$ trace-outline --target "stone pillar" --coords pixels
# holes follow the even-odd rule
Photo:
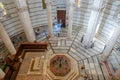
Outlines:
[[[49,37],[53,37],[54,36],[53,31],[53,26],[52,23],[53,25],[52,18],[52,10],[51,12],[52,8],[51,10],[51,4],[52,4],[51,0],[45,0],[47,12],[48,21],[49,33]]]
[[[84,37],[83,44],[86,48],[88,48],[92,45],[94,36],[95,36],[98,23],[100,19],[101,13],[103,9],[104,5],[103,4],[105,3],[104,0],[94,0],[94,3],[93,4],[91,13],[88,25],[87,29],[86,34]]]
[[[35,35],[31,22],[28,10],[26,2],[26,0],[16,0],[15,2],[17,6],[18,10],[18,13],[23,26],[24,31],[29,42],[33,42],[37,39],[35,39]]]
[[[4,43],[11,55],[17,54],[16,53],[16,48],[15,50],[14,46],[11,41],[7,33],[4,28],[2,23],[0,21],[0,37]]]
[[[117,40],[120,35],[120,27],[119,26],[115,28],[117,29],[114,30],[114,32],[112,36],[106,44],[106,46],[104,50],[102,56],[101,54],[101,59],[102,61],[106,61],[107,59],[111,54],[115,44]]]
[[[73,19],[73,14],[75,2],[74,0],[69,0],[69,8],[68,21],[68,31],[67,36],[70,38],[72,38],[72,31]]]
[[[2,80],[4,78],[5,74],[0,67],[0,80]]]

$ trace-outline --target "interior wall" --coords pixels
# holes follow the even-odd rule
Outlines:
[[[114,16],[117,11],[118,6],[120,5],[120,1],[118,0],[108,0],[107,2],[107,6],[106,4],[105,9],[102,15],[101,15],[99,27],[100,25],[100,27],[96,36],[96,38],[100,40],[101,42],[106,43],[110,38],[113,32],[115,27],[116,27],[114,24]],[[74,7],[73,24],[73,28],[77,27],[81,28],[79,29],[85,33],[87,29],[90,16],[91,12],[91,8],[93,4],[93,1],[95,0],[81,0],[80,5],[80,7]],[[67,7],[66,11],[67,19],[68,17],[68,14],[69,6],[67,3]],[[68,24],[68,19],[66,21],[67,21]]]
[[[4,27],[11,39],[14,44],[16,47],[21,40],[20,36],[21,38],[22,36],[23,41],[26,41],[26,38],[24,33],[23,30],[21,22],[19,18],[18,12],[16,7],[14,3],[15,0],[9,0],[5,1],[6,8],[8,12],[9,15],[10,13],[10,17],[6,18],[5,19],[5,15],[1,21],[3,23]],[[105,43],[110,37],[113,31],[116,26],[113,25],[113,18],[117,8],[120,2],[119,0],[109,0],[104,12],[103,13],[102,18],[101,16],[101,21],[100,28],[96,37],[97,38],[101,41]],[[30,20],[31,18],[33,28],[35,28],[41,26],[48,25],[47,16],[47,14],[46,9],[43,9],[42,4],[42,0],[26,0],[27,2],[30,15]],[[93,5],[93,0],[81,0],[80,6],[79,8],[75,7],[74,8],[73,26],[74,27],[79,27],[85,32],[87,28],[89,19],[90,17],[91,9],[92,3]],[[68,24],[68,15],[69,5],[67,4],[67,0],[52,0],[52,15],[53,23],[58,21],[57,20],[56,18],[57,16],[57,10],[63,9],[63,7],[66,11],[66,24]],[[8,53],[7,49],[6,48],[1,39],[0,40],[0,53]],[[119,41],[120,39],[118,39],[119,43],[120,41]],[[1,9],[0,12],[1,14]]]
[[[41,26],[43,26],[46,25],[44,26],[48,25],[47,14],[47,13],[46,9],[43,9],[42,4],[42,0],[27,0],[28,7],[29,11],[32,24],[33,28]],[[53,23],[57,21],[56,20],[55,18],[57,17],[56,6],[56,0],[52,0],[52,17]]]
[[[3,3],[5,4],[7,12],[8,12],[9,16],[9,17],[6,18],[4,15],[1,21],[2,22],[4,27],[8,34],[11,39],[12,42],[15,47],[17,47],[20,42],[22,42],[27,41],[24,31],[22,27],[21,21],[20,21],[18,13],[17,8],[14,2],[16,0],[5,0]],[[42,0],[26,0],[28,6],[29,14],[30,12],[30,17],[32,24],[33,28],[41,26],[48,25],[47,17],[47,13],[45,8],[44,10],[42,7]],[[9,52],[5,46],[2,40],[0,38],[0,55],[4,56],[4,57],[8,55],[9,53]],[[56,19],[57,15],[56,12],[57,14],[56,9],[56,0],[52,0],[52,15],[53,23],[57,21]],[[0,10],[0,14],[2,11],[3,10]]]
[[[94,0],[88,0],[90,1],[86,0],[81,0],[80,5],[80,7],[76,7],[74,11],[73,25],[74,26],[78,26],[84,29],[85,31],[88,25],[89,20],[91,12],[91,8],[93,1]]]
[[[115,18],[114,17],[117,11],[118,5],[120,5],[120,1],[116,0],[111,1],[113,0],[109,1],[108,1],[105,9],[102,16],[101,17],[101,21],[99,30],[96,36],[96,38],[100,39],[101,41],[105,43],[109,40],[113,33],[115,28],[117,27],[113,24],[118,24],[116,23],[115,22]]]
[[[19,16],[17,10],[17,9],[14,2],[12,1],[7,2],[4,3],[6,6],[7,13],[10,15],[6,18],[5,15],[2,20],[1,20],[5,28],[5,29],[10,37],[15,36],[13,35],[18,34],[22,32],[23,32],[23,30],[21,22],[19,18]]]
[[[91,7],[93,2],[93,0],[81,0],[80,3],[80,7],[77,7],[75,4],[74,8],[73,19],[73,28],[78,27],[76,28],[80,28],[84,31],[82,32],[85,32],[88,25],[88,23],[91,11]],[[68,15],[69,11],[68,13],[69,8],[69,4],[67,3],[66,14],[66,18],[67,18],[66,22],[68,25]]]
[[[66,10],[66,6],[67,0],[56,0],[57,4],[57,10]]]
[[[23,30],[22,25],[20,21],[19,16],[17,12],[17,9],[15,5],[13,0],[8,0],[10,1],[4,1],[3,3],[6,7],[7,12],[8,16],[6,17],[7,16],[3,16],[1,14],[1,18],[2,17],[1,22],[3,25],[5,29],[8,34],[8,35],[11,39],[13,43],[13,38],[14,37],[16,37],[14,36],[18,37],[19,34],[23,33]],[[2,56],[6,57],[9,53],[2,40],[0,38],[0,56]],[[0,13],[2,13],[2,10],[0,10]],[[15,40],[17,40],[17,38],[14,39]]]

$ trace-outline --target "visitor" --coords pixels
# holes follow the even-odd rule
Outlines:
[[[38,35],[39,35],[40,31],[38,28],[36,31],[35,29],[35,34]]]
[[[60,36],[61,24],[62,23],[58,23],[57,25],[57,29],[58,37]]]
[[[54,34],[58,37],[60,36],[61,24],[60,23],[56,23],[55,25],[54,23],[54,27],[53,30]]]

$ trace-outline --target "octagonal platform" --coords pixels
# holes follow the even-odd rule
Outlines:
[[[50,80],[76,80],[78,78],[79,74],[78,66],[77,61],[76,61],[70,56],[66,54],[53,54],[48,61],[47,67],[46,74],[49,79]]]
[[[50,64],[50,70],[53,74],[54,72],[54,75],[59,76],[64,76],[70,72],[71,68],[71,62],[69,58],[64,55],[55,55],[52,59],[51,57]]]

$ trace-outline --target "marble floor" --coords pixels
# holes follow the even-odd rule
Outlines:
[[[48,40],[48,38],[44,36],[44,40],[48,41],[50,43],[51,49],[55,55],[56,54],[59,53],[71,55],[70,56],[77,61],[80,75],[79,74],[79,78],[76,80],[85,80],[85,76],[88,76],[90,80],[111,80],[111,78],[114,74],[116,71],[116,70],[120,68],[120,52],[115,50],[114,49],[112,53],[106,62],[101,62],[100,55],[102,52],[104,48],[105,44],[104,42],[100,41],[100,39],[96,38],[95,41],[94,47],[89,49],[85,49],[82,43],[80,42],[82,37],[84,34],[84,32],[80,31],[77,33],[72,34],[75,35],[70,39],[65,36],[67,35],[62,34],[62,32],[61,30],[60,37],[54,36],[56,37],[50,38]],[[27,75],[28,70],[30,63],[30,61],[31,59],[36,57],[37,56],[41,56],[45,54],[37,52],[36,51],[33,55],[33,52],[28,52],[25,56],[24,60],[21,66],[20,70],[16,79],[17,80],[43,80],[42,75]],[[46,80],[48,80],[47,78],[43,78]],[[41,41],[39,38],[38,41]],[[65,32],[65,30],[62,31]],[[83,67],[84,65],[84,69]]]
[[[31,59],[35,59],[33,58],[38,57],[45,56],[45,52],[27,52],[24,54],[26,54],[22,63],[19,71],[17,76],[16,80],[43,80],[42,77],[43,79],[42,75],[37,75],[31,74],[33,75],[29,74],[28,73],[29,68],[31,60]]]
[[[102,37],[101,39],[97,38],[95,38],[95,43],[93,48],[85,49],[82,43],[80,42],[82,37],[85,33],[82,29],[77,33],[70,39],[66,37],[56,37],[48,39],[49,43],[50,41],[51,47],[53,50],[55,54],[59,52],[66,53],[66,51],[68,55],[69,55],[77,61],[79,65],[79,72],[81,73],[78,79],[79,80],[84,80],[83,76],[85,75],[89,75],[89,78],[92,80],[111,80],[111,77],[114,76],[115,72],[120,68],[120,52],[115,50],[115,48],[112,52],[112,53],[106,62],[101,62],[101,56],[100,56],[103,50],[105,45],[105,41],[101,41]],[[81,67],[84,66],[85,66],[85,69],[81,71]],[[62,32],[61,33],[62,35]]]

